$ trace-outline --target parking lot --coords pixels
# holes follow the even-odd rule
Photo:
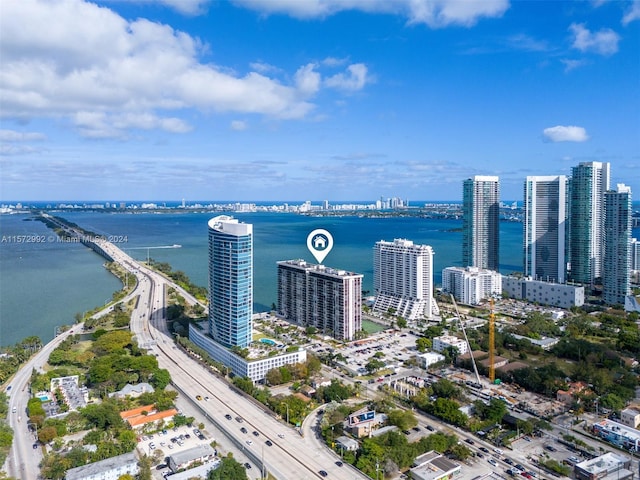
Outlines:
[[[197,427],[180,426],[182,427],[165,430],[166,434],[161,432],[150,435],[143,435],[139,436],[139,442],[137,448],[140,453],[148,455],[152,458],[157,450],[161,451],[160,460],[153,464],[155,476],[155,467],[160,464],[166,464],[166,458],[177,452],[185,450],[201,444],[208,444],[213,440],[207,437],[205,433],[200,432],[203,439],[198,437],[194,432]],[[161,474],[169,470],[168,468],[160,470],[156,478],[162,478]]]

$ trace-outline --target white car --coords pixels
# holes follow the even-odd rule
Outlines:
[[[253,443],[253,441],[252,440],[248,440],[246,441],[247,445],[251,446]]]
[[[496,467],[498,466],[497,462],[493,459],[489,459],[488,462],[489,463],[493,466]]]
[[[285,436],[284,434],[280,433],[278,435],[279,438],[284,438]]]

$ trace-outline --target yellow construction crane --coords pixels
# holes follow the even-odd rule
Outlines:
[[[494,301],[492,297],[490,300],[489,331],[489,343],[488,347],[489,351],[489,379],[492,384],[495,380],[495,363],[494,359],[495,339],[495,324],[494,305]]]

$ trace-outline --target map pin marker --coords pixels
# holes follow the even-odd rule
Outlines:
[[[315,229],[307,236],[307,246],[310,251],[320,265],[331,250],[333,246],[333,239],[331,234],[326,229]]]

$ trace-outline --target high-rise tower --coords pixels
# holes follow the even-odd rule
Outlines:
[[[309,263],[301,260],[278,261],[278,313],[287,320],[302,326],[313,326],[324,334],[343,340],[352,340],[357,332],[362,329],[361,303],[363,275]]]
[[[569,183],[569,257],[570,279],[578,283],[593,284],[594,280],[602,275],[604,252],[604,204],[605,192],[609,191],[610,179],[610,164],[599,162],[584,162],[572,168],[572,176]]]
[[[470,266],[499,271],[499,178],[495,176],[476,176],[464,181],[463,188],[463,252],[462,259],[464,267]]]
[[[426,318],[432,318],[437,309],[434,298],[433,271],[433,249],[427,245],[416,245],[411,241],[403,239],[396,239],[392,242],[384,241],[377,242],[374,247],[374,286],[376,298],[373,309],[381,313],[386,314],[389,308],[393,308],[398,315],[408,320],[414,320]]]
[[[209,235],[209,332],[215,341],[228,348],[235,346],[245,348],[252,342],[253,268],[252,242],[253,234],[252,225],[240,223],[231,217],[222,215],[208,221]]]
[[[603,301],[608,304],[625,304],[625,297],[631,293],[630,286],[631,254],[632,210],[631,188],[623,184],[618,184],[616,189],[605,193],[604,245],[604,260],[602,277],[603,287]]]
[[[565,237],[567,216],[566,197],[567,177],[563,176],[527,176],[524,186],[525,216],[523,225],[524,267],[524,274],[538,280],[549,281],[564,283],[566,279]]]

